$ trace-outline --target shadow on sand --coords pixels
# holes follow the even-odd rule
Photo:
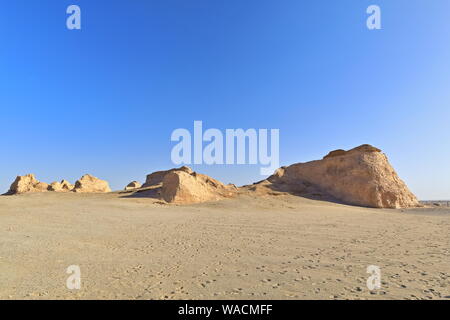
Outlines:
[[[160,200],[161,188],[161,186],[156,186],[154,187],[142,188],[134,190],[124,191],[119,192],[120,196],[120,198],[149,198],[157,200]]]

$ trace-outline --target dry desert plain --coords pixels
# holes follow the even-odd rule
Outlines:
[[[243,192],[235,198],[215,202],[187,205],[166,204],[158,199],[131,197],[123,193],[88,194],[47,192],[0,197],[0,299],[450,299],[450,208],[374,209],[351,206],[299,197],[287,194],[258,196]],[[366,269],[370,264],[381,267],[381,289],[370,292],[365,284],[368,277]],[[79,265],[81,270],[81,290],[68,290],[66,268],[71,265]]]

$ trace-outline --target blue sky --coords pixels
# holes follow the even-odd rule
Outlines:
[[[113,189],[120,189],[133,180],[143,181],[149,172],[173,167],[170,157],[172,130],[179,128],[192,129],[194,120],[202,120],[205,128],[279,128],[281,165],[318,159],[334,148],[351,148],[367,142],[383,149],[402,178],[421,199],[450,199],[450,89],[450,2],[446,0],[419,1],[393,0],[302,1],[298,0],[132,0],[75,0],[1,1],[0,24],[1,49],[0,54],[0,139],[2,154],[0,158],[0,191],[6,191],[16,175],[35,173],[40,180],[50,182],[64,178],[73,182],[83,174],[90,173],[109,181]],[[244,184],[260,180],[259,166],[193,166],[197,170],[229,183]],[[372,4],[380,5],[382,12],[382,30],[369,31],[366,27],[366,8]],[[82,30],[71,31],[66,28],[66,8],[72,4],[80,5],[82,12]]]

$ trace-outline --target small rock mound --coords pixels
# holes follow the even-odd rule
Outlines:
[[[104,193],[111,192],[108,182],[97,178],[91,175],[87,174],[83,176],[80,180],[76,181],[73,191],[79,193]]]
[[[346,204],[379,208],[397,208],[416,207],[420,206],[418,200],[399,177],[388,161],[387,157],[378,149],[369,145],[363,145],[348,151],[338,150],[330,152],[324,159],[305,163],[300,163],[279,169],[268,180],[276,190],[294,190],[300,193],[308,188],[318,193],[327,195]]]
[[[30,174],[23,176],[18,176],[15,180],[10,187],[8,194],[20,194],[27,193],[44,192],[48,191],[49,185],[46,183],[41,182],[36,179],[34,174]]]
[[[138,182],[138,181],[134,181],[130,183],[124,188],[125,191],[129,191],[138,189],[142,187],[141,183]]]
[[[61,182],[54,182],[51,184],[50,185],[48,189],[49,191],[58,192],[68,192],[73,191],[74,187],[71,183],[66,180],[62,180]]]
[[[237,188],[231,184],[227,186],[220,182],[206,175],[195,173],[190,168],[184,167],[183,168],[170,170],[165,174],[162,183],[161,197],[167,202],[171,203],[184,204],[199,203],[204,202],[221,200],[235,196],[237,192]]]

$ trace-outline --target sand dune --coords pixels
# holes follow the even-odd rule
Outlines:
[[[157,199],[129,197],[120,193],[97,194],[54,193],[49,192],[0,197],[0,298],[9,299],[269,299],[450,299],[450,210],[443,208],[427,208],[396,210],[359,208],[288,195],[264,196],[243,192],[237,198],[187,206],[167,205]],[[366,286],[367,265],[378,265],[382,272],[382,289],[370,293]],[[82,290],[67,290],[66,285],[66,268],[71,265],[80,265],[82,277]]]

